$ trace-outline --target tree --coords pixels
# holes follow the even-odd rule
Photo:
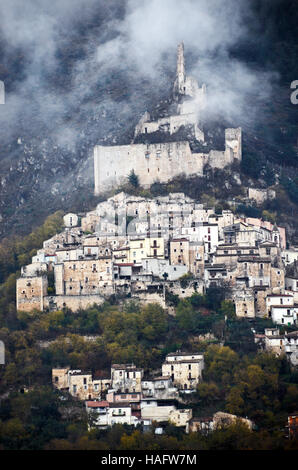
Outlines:
[[[135,173],[133,168],[130,173],[128,178],[129,182],[132,186],[136,188],[139,187],[139,179],[137,175]]]
[[[221,303],[220,309],[220,313],[229,319],[234,319],[236,318],[235,307],[234,303],[232,301],[228,300],[223,300]]]

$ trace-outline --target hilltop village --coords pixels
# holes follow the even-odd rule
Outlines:
[[[169,300],[171,296],[188,297],[195,293],[204,294],[209,287],[225,287],[226,298],[233,301],[237,318],[271,318],[276,325],[297,325],[298,280],[296,263],[297,253],[296,248],[286,249],[286,229],[256,218],[240,218],[228,209],[219,214],[212,208],[205,207],[181,193],[150,199],[119,193],[98,205],[95,210],[87,213],[81,218],[72,212],[64,216],[65,230],[44,242],[43,246],[32,259],[32,263],[22,268],[20,277],[17,281],[17,309],[25,311],[62,309],[66,307],[74,311],[96,304],[101,304],[112,296],[122,299],[136,300],[146,304],[157,303],[174,315],[174,310]]]
[[[43,247],[32,258],[32,263],[22,267],[21,275],[17,281],[17,310],[28,312],[36,310],[48,312],[66,308],[74,312],[115,298],[119,301],[133,300],[145,304],[157,303],[171,315],[175,314],[172,298],[188,298],[195,294],[205,294],[209,288],[224,288],[225,298],[234,304],[236,318],[255,319],[270,318],[277,327],[265,329],[264,334],[255,334],[255,341],[261,349],[273,351],[277,355],[286,353],[292,367],[298,364],[298,339],[296,331],[280,334],[279,328],[297,326],[298,288],[297,249],[288,247],[285,228],[261,219],[236,215],[232,210],[217,210],[178,192],[152,198],[118,192],[96,206],[94,210],[83,214],[69,213],[64,216],[64,230],[43,243]],[[141,186],[146,187],[157,181],[166,182],[178,175],[202,175],[205,165],[215,168],[223,168],[241,160],[241,128],[225,130],[225,150],[208,150],[201,122],[206,104],[206,86],[199,87],[195,79],[185,76],[184,47],[182,43],[178,46],[176,79],[174,84],[172,113],[154,120],[147,111],[137,125],[132,144],[124,146],[96,146],[94,150],[95,196],[124,182],[132,171],[137,176]],[[143,370],[132,364],[112,364],[109,378],[94,378],[91,372],[66,368],[52,369],[52,380],[55,387],[85,402],[88,414],[96,413],[95,426],[105,428],[116,423],[134,425],[168,421],[189,431],[209,432],[225,423],[234,423],[237,416],[218,412],[207,420],[192,417],[192,409],[183,407],[202,379],[204,364],[204,354],[178,351],[167,355],[158,375],[146,377]],[[248,188],[248,198],[260,203],[267,198],[274,198],[272,191]],[[178,140],[180,130],[186,131],[190,139]],[[241,418],[251,430],[254,424],[245,418]]]

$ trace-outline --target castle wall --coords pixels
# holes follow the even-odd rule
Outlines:
[[[201,159],[196,158],[196,154],[192,154],[188,141],[156,144],[139,144],[123,146],[114,146],[108,147],[100,146],[96,146],[94,150],[95,194],[99,194],[104,189],[118,185],[125,181],[133,169],[138,176],[141,186],[150,186],[154,181],[167,182],[175,176],[183,173],[187,175],[196,174],[203,175],[203,163]]]

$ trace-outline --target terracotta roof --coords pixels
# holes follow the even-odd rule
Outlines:
[[[110,405],[108,401],[87,401],[86,403],[87,407],[92,408],[107,407],[111,406]]]
[[[125,267],[132,266],[133,266],[137,263],[114,263],[114,266],[127,266]]]

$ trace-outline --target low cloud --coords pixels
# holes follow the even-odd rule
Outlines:
[[[47,135],[60,146],[74,149],[76,142],[86,134],[86,126],[90,128],[90,144],[117,130],[116,119],[126,120],[132,125],[146,106],[153,104],[163,90],[170,90],[172,85],[170,79],[175,69],[177,43],[184,41],[187,60],[187,73],[197,78],[200,84],[206,82],[208,94],[208,105],[206,116],[212,118],[221,113],[226,119],[233,121],[255,117],[254,106],[247,108],[247,96],[256,92],[270,96],[272,73],[257,72],[231,57],[229,51],[239,41],[249,36],[244,19],[250,4],[245,0],[162,0],[128,0],[121,5],[116,1],[81,0],[11,0],[0,5],[1,25],[0,33],[5,50],[4,61],[10,56],[17,53],[23,57],[21,80],[15,80],[6,95],[7,104],[0,109],[1,139],[14,138],[16,129],[33,136]],[[61,49],[65,54],[65,58],[61,60]],[[118,85],[120,92],[114,92]]]

